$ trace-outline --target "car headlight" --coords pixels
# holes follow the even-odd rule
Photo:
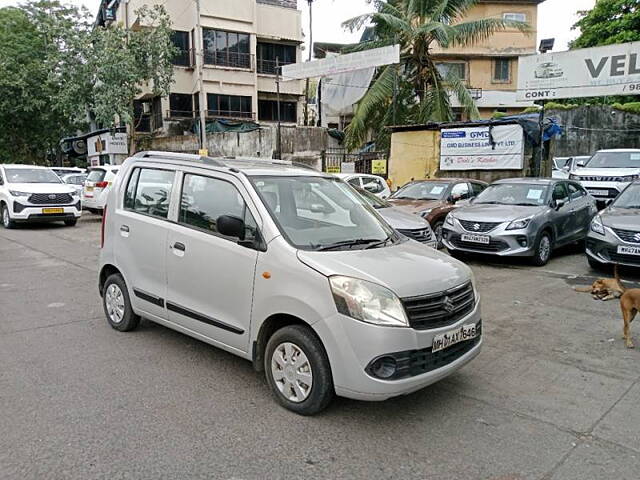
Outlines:
[[[601,235],[605,235],[604,225],[603,224],[600,216],[595,216],[597,217],[594,217],[591,223],[590,227],[592,231]]]
[[[421,212],[420,211],[420,216],[424,218],[425,217],[429,215],[434,210],[432,209],[428,209]]]
[[[627,182],[631,182],[640,179],[640,175],[630,175],[632,176],[628,176],[622,177],[622,181]]]
[[[454,226],[454,218],[452,214],[448,214],[445,220],[446,225]]]
[[[331,276],[329,280],[336,306],[339,313],[364,322],[378,325],[400,327],[408,327],[408,321],[403,307],[398,297],[390,290],[380,285],[367,281],[345,276]]]
[[[26,197],[32,195],[30,194],[32,193],[9,190],[9,192],[12,196],[19,197]]]
[[[519,230],[527,228],[531,222],[531,221],[533,217],[530,217],[526,218],[512,221],[507,227],[506,230]]]
[[[580,180],[580,176],[572,174],[570,174],[569,177],[569,179],[574,180],[578,180],[578,181]]]

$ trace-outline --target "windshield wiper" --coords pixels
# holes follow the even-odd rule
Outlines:
[[[411,197],[401,196],[397,196],[399,197],[393,197],[389,199],[394,200],[398,200],[396,199],[403,200],[416,200],[415,198]]]
[[[335,249],[343,247],[348,247],[352,246],[365,245],[379,242],[379,239],[354,239],[352,240],[348,240],[334,243],[316,248],[316,251],[326,251]]]
[[[519,206],[539,206],[538,204],[530,203],[517,203],[512,205]]]
[[[390,234],[387,238],[381,241],[372,244],[366,247],[365,248],[365,249],[369,249],[378,248],[384,246],[390,241],[392,240],[394,234]]]
[[[492,201],[478,202],[476,200],[475,204],[493,205],[495,205],[500,204],[500,203],[496,201]]]

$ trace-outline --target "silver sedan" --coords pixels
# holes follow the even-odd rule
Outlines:
[[[456,210],[448,215],[444,225],[443,242],[452,254],[479,253],[501,256],[531,257],[533,264],[541,266],[548,262],[554,249],[574,242],[585,240],[591,220],[597,212],[596,202],[581,185],[576,182],[552,179],[519,178],[499,181],[493,184],[467,205]]]

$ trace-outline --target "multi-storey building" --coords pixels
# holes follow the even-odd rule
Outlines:
[[[142,117],[138,128],[143,131],[155,131],[162,129],[168,133],[180,133],[189,122],[198,119],[201,108],[205,109],[207,120],[221,119],[252,120],[262,122],[277,122],[277,104],[276,63],[283,65],[301,61],[301,45],[303,41],[301,15],[296,0],[182,0],[103,0],[95,24],[107,26],[115,22],[134,29],[137,21],[135,11],[144,5],[163,4],[171,19],[174,31],[173,40],[179,52],[174,61],[174,83],[167,98],[154,97],[147,88],[135,105],[137,118]],[[301,117],[304,85],[301,81],[282,81],[280,85],[280,118],[283,123],[296,124]]]

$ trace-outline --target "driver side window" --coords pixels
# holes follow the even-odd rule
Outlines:
[[[553,200],[557,201],[560,200],[567,202],[568,202],[569,198],[568,197],[568,193],[566,187],[564,183],[559,183],[554,186],[553,195]]]

